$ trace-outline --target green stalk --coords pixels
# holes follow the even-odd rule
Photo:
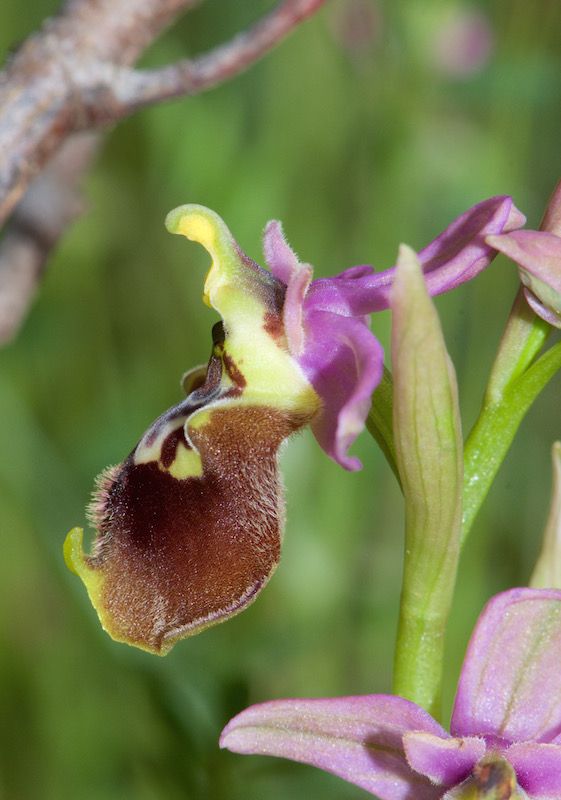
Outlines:
[[[463,500],[462,545],[470,531],[476,516],[505,457],[521,422],[535,398],[555,372],[555,353],[547,358],[537,371],[533,371],[539,362],[532,364],[545,343],[552,327],[535,315],[528,305],[520,288],[514,302],[491,372],[481,412],[465,443],[464,458],[464,489]]]
[[[534,401],[550,380],[561,368],[561,341],[546,352],[531,366],[505,389],[501,392],[499,399],[484,405],[479,417],[466,442],[464,458],[464,489],[462,531],[462,545],[465,540],[498,470],[506,455],[521,422]]]
[[[396,460],[403,488],[406,514],[404,568],[399,621],[394,666],[394,692],[421,705],[437,718],[440,713],[444,636],[455,584],[459,550],[462,485],[462,442],[455,375],[447,353],[438,316],[426,289],[420,266],[414,252],[402,246],[393,289],[392,316],[392,357],[394,381],[393,416]]]
[[[484,405],[493,405],[501,402],[504,393],[512,382],[521,376],[532,363],[544,345],[551,331],[551,326],[534,313],[525,299],[523,288],[520,287],[516,296],[496,355],[487,386]]]
[[[524,296],[524,289],[520,287],[507,323],[491,373],[482,410],[467,440],[465,448],[462,541],[463,545],[496,474],[525,415],[538,395],[553,376],[561,367],[561,355],[559,344],[553,347],[534,363],[551,331],[551,326],[535,314],[528,305]],[[561,236],[561,180],[557,185],[549,201],[539,229]]]

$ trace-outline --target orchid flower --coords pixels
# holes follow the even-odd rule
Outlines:
[[[512,260],[517,263],[527,302],[536,314],[554,327],[561,328],[561,237],[551,232],[527,230],[517,230],[500,235],[492,235],[487,238],[487,242]]]
[[[357,785],[384,800],[557,800],[561,795],[561,596],[560,590],[514,589],[492,598],[481,615],[471,639],[461,673],[449,733],[422,708],[398,696],[378,695],[321,699],[278,700],[251,707],[232,719],[223,732],[220,745],[238,753],[274,755],[316,766]]]
[[[561,328],[561,180],[552,194],[539,230],[505,231],[501,234],[492,234],[487,237],[487,243],[517,263],[527,302],[536,314],[554,327]]]
[[[219,216],[200,205],[185,205],[168,214],[167,229],[204,245],[213,260],[204,286],[204,300],[223,317],[213,330],[213,349],[208,365],[189,372],[184,381],[187,398],[157,418],[124,462],[101,474],[89,514],[97,533],[91,556],[83,553],[81,528],[72,529],[64,546],[67,565],[82,578],[104,628],[113,638],[159,654],[167,652],[177,640],[234,615],[248,605],[267,582],[279,560],[283,512],[277,460],[279,446],[291,434],[309,422],[323,450],[347,469],[358,469],[361,463],[346,452],[363,427],[373,391],[380,380],[383,367],[383,350],[367,326],[367,314],[387,307],[395,269],[375,274],[370,266],[353,267],[334,277],[312,281],[312,267],[301,263],[284,239],[279,222],[268,223],[264,239],[265,256],[271,272],[264,270],[244,254]],[[419,255],[430,294],[445,292],[476,276],[497,254],[484,237],[512,230],[525,222],[509,197],[494,197],[465,212]]]

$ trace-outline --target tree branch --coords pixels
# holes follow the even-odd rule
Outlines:
[[[181,13],[191,8],[201,0],[69,0],[57,18],[50,20],[19,49],[0,76],[0,227],[14,211],[14,217],[0,245],[0,343],[8,341],[17,329],[32,298],[46,258],[70,221],[74,219],[78,184],[96,149],[78,145],[77,133],[107,127],[138,109],[170,98],[198,93],[229,79],[251,65],[323,4],[324,0],[285,0],[245,33],[199,57],[155,70],[135,71],[132,66],[149,44]],[[46,222],[42,215],[55,209],[36,199],[52,193],[57,197],[57,213]],[[79,170],[69,173],[63,161],[75,159],[78,149],[82,154]],[[51,169],[32,183],[60,149]]]
[[[59,15],[45,23],[42,30],[27,40],[16,53],[0,76],[0,226],[6,220],[34,177],[68,136],[75,132],[93,127],[93,122],[87,110],[91,97],[100,92],[99,74],[104,73],[109,81],[116,69],[133,64],[148,45],[182,11],[195,5],[197,0],[70,0]]]
[[[69,138],[42,173],[33,182],[11,217],[0,243],[0,344],[9,341],[18,330],[36,293],[45,265],[53,249],[69,224],[83,213],[85,204],[80,194],[80,182],[97,152],[101,137],[99,133],[81,133]]]
[[[115,102],[111,113],[124,116],[142,107],[183,95],[194,95],[213,87],[242,72],[276,45],[300,22],[312,14],[323,4],[324,0],[289,0],[280,5],[246,32],[239,34],[232,40],[197,58],[186,59],[164,68],[144,71],[121,69],[114,77],[112,84]]]

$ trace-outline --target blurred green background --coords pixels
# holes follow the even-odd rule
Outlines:
[[[535,227],[561,169],[561,6],[557,0],[474,2],[443,0],[334,0],[252,70],[208,94],[144,111],[114,130],[87,181],[89,212],[69,232],[51,262],[38,299],[18,339],[2,351],[0,377],[0,796],[9,800],[176,800],[359,799],[367,794],[319,771],[275,759],[238,757],[218,750],[217,737],[228,718],[250,703],[276,697],[350,694],[389,690],[401,568],[402,506],[393,476],[366,433],[355,446],[365,470],[350,475],[328,461],[308,432],[291,442],[281,456],[287,489],[288,515],[283,561],[271,584],[251,608],[228,623],[181,643],[163,660],[113,643],[101,630],[81,584],[63,565],[61,547],[67,530],[82,521],[95,474],[125,457],[152,419],[178,399],[181,372],[207,358],[214,314],[200,303],[206,259],[201,249],[164,232],[166,211],[183,202],[203,203],[220,212],[247,253],[260,260],[260,234],[268,218],[281,218],[293,247],[323,275],[357,263],[391,266],[401,240],[419,249],[466,207],[494,193],[510,193]],[[476,525],[464,555],[450,633],[446,688],[448,707],[472,623],[490,594],[527,580],[538,548],[550,494],[550,444],[561,435],[560,380],[550,386],[528,416]],[[466,431],[475,418],[493,353],[517,286],[513,267],[499,259],[477,282],[437,301],[458,373]],[[158,64],[200,51],[234,34],[273,4],[252,0],[208,0],[170,31],[148,52],[144,64]],[[0,47],[5,53],[58,7],[54,0],[3,0],[0,12]],[[373,330],[388,344],[388,314],[373,319]]]

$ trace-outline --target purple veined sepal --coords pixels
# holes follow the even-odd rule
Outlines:
[[[561,670],[557,667],[561,662],[561,591],[542,589],[514,589],[492,598],[486,606],[472,635],[459,682],[451,723],[451,734],[458,736],[484,735],[489,741],[495,741],[503,747],[516,742],[554,742],[561,734]]]
[[[432,800],[497,800],[556,800],[561,794],[561,590],[515,589],[494,597],[483,610],[469,644],[461,675],[449,734],[423,710],[407,700],[389,694],[360,697],[274,701],[249,708],[230,721],[222,734],[221,745],[239,753],[259,753],[289,758],[327,770],[385,800]]]
[[[428,713],[409,701],[399,697],[383,695],[333,698],[277,700],[250,707],[231,720],[221,735],[220,746],[238,753],[272,755],[312,765],[336,775],[385,800],[409,800],[413,792],[416,800],[438,800],[442,791],[427,778],[413,772],[405,759],[403,735],[411,730],[444,737],[449,735]]]
[[[516,208],[510,196],[497,196],[478,203],[455,220],[438,236],[417,254],[424,274],[428,292],[432,296],[448,292],[473,279],[490,264],[497,254],[497,249],[485,240],[489,236],[515,230],[525,225],[526,217]],[[371,267],[365,265],[351,268],[335,278],[321,278],[315,281],[310,290],[307,302],[315,308],[343,314],[358,316],[389,308],[391,289],[395,275],[395,267],[381,272],[374,272]]]

